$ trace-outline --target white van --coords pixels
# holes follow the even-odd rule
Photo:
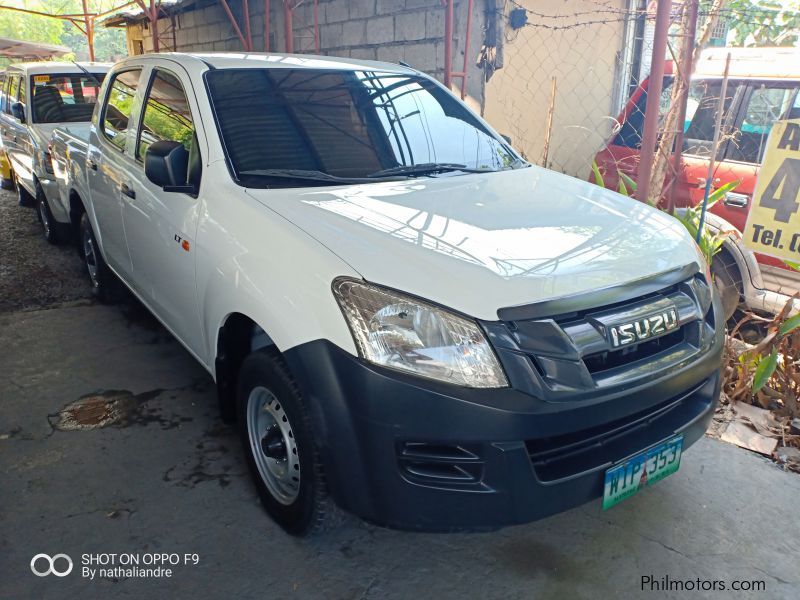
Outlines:
[[[98,63],[43,62],[16,64],[8,67],[1,94],[0,137],[11,165],[13,179],[17,187],[21,205],[37,207],[48,241],[55,242],[67,236],[68,229],[55,223],[51,209],[57,196],[48,147],[53,130],[59,125],[74,124],[73,129],[86,130],[87,132],[102,80],[111,65]]]

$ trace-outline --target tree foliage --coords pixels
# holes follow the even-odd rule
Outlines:
[[[46,17],[5,10],[0,10],[0,37],[67,46],[73,50],[73,55],[66,57],[81,60],[88,60],[88,45],[85,35],[70,22]],[[95,58],[99,61],[110,61],[126,55],[125,35],[122,29],[109,29],[96,25],[95,34]],[[74,14],[83,12],[81,0],[5,0],[4,5],[52,14]],[[89,0],[89,11],[97,13],[107,10],[124,2],[124,0]]]
[[[728,44],[735,46],[783,46],[800,45],[800,0],[725,0],[725,17],[729,26]]]

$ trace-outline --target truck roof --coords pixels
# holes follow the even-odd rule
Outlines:
[[[726,59],[730,52],[731,58],[729,76],[733,78],[796,79],[800,79],[800,48],[790,47],[772,47],[768,48],[713,48],[705,50],[695,66],[694,77],[723,77]]]
[[[28,74],[37,74],[74,73],[79,73],[82,71],[72,62],[55,62],[47,61],[45,62],[38,62],[20,63],[12,64],[6,67],[6,72],[15,71],[22,71]],[[111,63],[89,62],[79,62],[77,64],[92,72],[106,72],[112,67]]]
[[[313,69],[361,70],[366,69],[409,74],[416,73],[415,69],[392,63],[355,59],[344,57],[313,55],[273,53],[257,53],[211,52],[201,53],[163,53],[131,56],[124,61],[133,61],[143,58],[168,58],[179,63],[186,61],[201,61],[210,67],[219,69],[232,68],[280,68]]]

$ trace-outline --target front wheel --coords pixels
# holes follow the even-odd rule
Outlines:
[[[266,511],[287,533],[297,536],[305,536],[318,532],[331,522],[331,514],[337,510],[328,496],[321,461],[316,448],[309,416],[298,388],[277,352],[260,352],[252,354],[245,359],[240,370],[237,392],[237,412],[239,432],[248,465],[262,503]]]
[[[82,257],[86,266],[89,277],[93,295],[104,303],[112,303],[115,297],[116,287],[115,277],[105,262],[100,252],[88,215],[84,212],[81,216],[79,227],[80,239],[80,246],[82,250]]]

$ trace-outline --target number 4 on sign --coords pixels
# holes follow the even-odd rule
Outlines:
[[[761,199],[760,206],[775,210],[775,220],[785,223],[789,222],[793,214],[797,212],[800,207],[798,196],[800,192],[800,158],[785,158],[764,189]]]

